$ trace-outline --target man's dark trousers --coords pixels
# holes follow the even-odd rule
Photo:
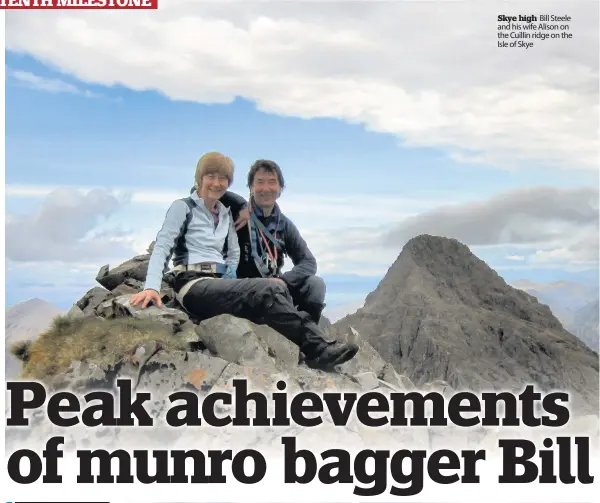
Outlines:
[[[228,314],[260,324],[268,325],[299,346],[301,352],[309,358],[321,352],[328,344],[320,327],[316,324],[308,313],[296,309],[288,289],[279,282],[264,278],[231,279],[209,278],[198,281],[190,288],[181,301],[184,308],[194,316],[201,320],[224,314]],[[176,276],[173,286],[176,293],[188,282],[200,276],[195,272],[182,272]]]
[[[303,311],[309,314],[312,320],[318,324],[325,305],[324,301],[326,293],[326,286],[324,280],[318,276],[313,275],[308,277],[303,283],[296,287],[288,287],[295,306],[296,305],[299,311]]]

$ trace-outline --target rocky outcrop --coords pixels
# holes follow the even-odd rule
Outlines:
[[[398,374],[358,332],[350,326],[346,333],[339,334],[338,338],[358,343],[360,351],[354,359],[339,367],[338,372],[329,373],[307,367],[301,361],[298,347],[270,327],[227,315],[218,316],[201,322],[192,318],[176,301],[172,289],[163,281],[161,296],[165,305],[161,308],[152,306],[142,309],[131,305],[131,296],[142,290],[150,254],[135,257],[112,269],[107,265],[102,267],[95,278],[101,286],[94,287],[75,303],[67,315],[69,319],[105,319],[126,318],[155,321],[168,327],[173,337],[186,342],[188,351],[172,353],[158,347],[142,368],[124,360],[111,368],[101,368],[74,361],[68,372],[51,378],[51,385],[73,387],[86,386],[86,377],[97,386],[104,379],[106,387],[119,375],[129,374],[139,378],[139,385],[154,387],[152,373],[159,370],[159,361],[170,369],[170,379],[207,391],[207,386],[225,372],[237,371],[239,375],[253,374],[248,368],[262,369],[260,373],[284,375],[301,389],[320,389],[332,386],[357,390],[381,387],[388,389],[415,388],[407,378]],[[211,370],[207,372],[207,381],[195,386],[204,371],[190,372],[190,365],[203,361]],[[331,322],[323,316],[320,325],[324,330],[330,330]]]
[[[298,347],[272,328],[228,315],[223,315],[199,322],[189,317],[173,297],[172,290],[164,283],[161,293],[165,306],[142,309],[131,304],[131,297],[143,287],[143,274],[149,259],[147,255],[136,257],[112,270],[107,266],[102,267],[96,279],[103,285],[92,288],[75,303],[64,319],[58,321],[63,339],[68,332],[70,345],[87,344],[103,348],[110,355],[109,341],[96,342],[93,338],[102,325],[117,320],[130,320],[134,328],[148,332],[133,339],[125,351],[111,360],[87,353],[85,358],[71,361],[65,368],[47,365],[48,373],[44,375],[34,372],[40,365],[39,357],[63,362],[68,347],[48,343],[48,338],[59,337],[52,330],[45,332],[36,342],[43,350],[32,345],[29,354],[38,355],[36,361],[26,361],[23,377],[34,376],[44,382],[50,390],[68,389],[80,392],[90,389],[114,389],[118,378],[131,379],[138,391],[149,390],[153,393],[152,415],[163,418],[168,406],[166,396],[176,390],[189,390],[204,394],[216,389],[229,389],[234,378],[247,378],[250,387],[272,392],[277,381],[284,379],[290,392],[332,390],[361,392],[379,389],[387,393],[415,388],[410,380],[396,372],[358,332],[351,328],[339,337],[356,342],[360,348],[358,355],[335,371],[327,372],[308,367],[301,360]],[[121,442],[125,433],[112,431],[106,435],[116,442]],[[121,349],[124,338],[133,336],[124,332],[113,334]],[[359,439],[358,425],[349,427]],[[23,442],[23,436],[10,436],[13,441]],[[81,433],[84,437],[94,433],[84,429]],[[321,325],[326,327],[331,324],[325,319]],[[73,433],[79,443],[84,438]],[[373,439],[374,433],[364,433]]]
[[[352,325],[367,339],[381,356],[391,363],[397,372],[408,377],[418,386],[437,379],[448,382],[455,389],[483,390],[488,389],[522,389],[526,383],[536,384],[542,389],[564,388],[573,393],[574,402],[580,410],[596,413],[598,409],[598,355],[565,329],[549,309],[527,293],[511,287],[484,262],[471,253],[468,247],[455,240],[436,236],[422,235],[410,240],[378,286],[366,299],[364,307],[335,323],[332,328],[333,333],[343,333]]]

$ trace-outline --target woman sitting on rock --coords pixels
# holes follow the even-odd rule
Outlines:
[[[359,348],[354,344],[332,343],[325,340],[323,331],[307,314],[296,309],[289,291],[280,281],[266,278],[236,279],[236,271],[240,257],[240,250],[231,212],[219,201],[232,183],[234,168],[232,160],[220,153],[209,152],[198,161],[195,177],[195,191],[187,198],[174,201],[168,210],[163,225],[156,238],[149,263],[144,290],[132,297],[132,304],[145,308],[151,303],[162,308],[160,292],[164,274],[172,255],[175,275],[173,285],[178,302],[191,314],[201,320],[224,314],[228,314],[260,324],[268,325],[298,345],[308,365],[329,368],[347,361],[354,357]]]

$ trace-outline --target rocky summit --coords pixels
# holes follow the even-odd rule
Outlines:
[[[96,278],[100,285],[91,289],[75,303],[66,318],[84,326],[100,320],[108,321],[133,319],[159,323],[167,329],[171,341],[179,351],[166,355],[165,335],[161,334],[152,355],[148,355],[149,362],[171,362],[166,367],[178,369],[180,384],[208,391],[212,384],[224,375],[235,376],[236,372],[243,377],[253,373],[249,368],[258,369],[263,375],[284,373],[287,379],[295,380],[299,388],[322,389],[336,386],[355,390],[376,388],[381,386],[395,389],[407,381],[404,377],[396,374],[389,364],[351,326],[341,338],[346,339],[350,337],[358,342],[361,350],[356,358],[339,367],[339,371],[334,373],[325,372],[307,367],[301,361],[298,347],[266,325],[257,325],[247,320],[225,315],[201,321],[192,318],[176,301],[173,290],[163,281],[161,296],[164,305],[161,309],[153,306],[143,309],[130,305],[131,297],[143,288],[150,255],[139,255],[113,269],[107,265],[101,268]],[[67,373],[61,373],[51,376],[50,382],[68,383],[72,376],[79,383],[87,366],[76,361]],[[151,371],[157,365],[148,365],[147,369],[138,368],[134,373],[138,373],[141,385],[152,383]],[[122,371],[131,361],[126,364],[120,362],[113,368],[100,369],[107,376],[116,377],[115,370]],[[193,372],[194,361],[206,363],[207,372]],[[326,330],[332,325],[324,316],[319,324]],[[25,367],[25,373],[35,370],[28,363]],[[205,375],[205,379],[199,380],[199,374]],[[97,377],[98,368],[93,370]],[[130,348],[135,354],[136,348]]]
[[[190,390],[203,394],[219,389],[231,389],[232,379],[247,378],[251,388],[274,392],[277,380],[284,379],[290,392],[335,390],[360,392],[373,390],[394,391],[413,390],[414,386],[406,376],[400,375],[352,326],[341,337],[358,343],[360,350],[356,357],[331,373],[312,368],[303,363],[298,347],[270,327],[227,315],[223,315],[201,321],[191,318],[176,301],[173,290],[164,282],[162,286],[161,295],[164,307],[151,306],[143,309],[131,305],[131,297],[143,288],[150,255],[144,254],[133,258],[113,268],[106,265],[99,270],[96,279],[98,283],[75,302],[69,312],[56,318],[51,327],[26,347],[13,350],[24,361],[20,379],[33,379],[43,382],[49,390],[69,390],[80,392],[91,389],[115,389],[118,378],[131,379],[137,390],[153,392],[152,416],[163,417],[169,405],[164,398],[176,390]],[[432,381],[423,387],[427,390],[448,391],[447,383]],[[6,438],[20,444],[28,430]],[[37,428],[35,438],[42,439],[48,431]],[[83,428],[79,440],[95,433]],[[116,442],[123,441],[111,431],[107,436]],[[326,329],[331,323],[324,317],[320,325]],[[159,436],[169,435],[168,429]]]
[[[562,389],[572,393],[572,406],[583,413],[598,413],[598,354],[565,329],[547,306],[539,303],[535,297],[510,286],[483,261],[474,255],[467,246],[453,239],[422,234],[409,241],[376,289],[368,295],[363,307],[353,314],[341,319],[332,326],[333,333],[343,333],[351,325],[401,374],[411,379],[417,386],[435,379],[443,380],[456,389],[477,391],[490,390],[520,390],[528,383],[536,384],[542,390]]]
[[[334,337],[358,343],[360,350],[356,357],[330,373],[307,367],[300,358],[298,347],[269,327],[224,314],[204,321],[193,319],[180,307],[167,283],[163,283],[161,293],[164,307],[137,308],[131,305],[131,297],[143,288],[150,255],[139,255],[113,268],[104,265],[96,276],[97,285],[84,294],[65,316],[61,315],[36,340],[13,351],[23,360],[22,378],[40,380],[51,390],[115,389],[118,377],[132,379],[136,389],[152,391],[151,414],[162,418],[169,407],[167,396],[177,390],[190,390],[202,395],[214,390],[231,389],[232,379],[247,378],[249,387],[272,393],[277,380],[284,379],[291,394],[303,391],[377,391],[385,394],[409,391],[438,391],[448,398],[453,390],[510,389],[520,391],[530,382],[544,389],[567,389],[574,394],[583,416],[576,426],[579,431],[592,429],[597,435],[598,379],[598,355],[563,328],[548,308],[524,292],[510,287],[492,270],[456,240],[421,235],[409,241],[376,290],[369,295],[363,308],[332,325],[324,318],[321,325]],[[165,441],[211,445],[211,441],[268,444],[286,433],[313,439],[315,447],[342,434],[372,448],[389,448],[392,441],[406,446],[448,445],[450,439],[459,442],[467,433],[464,428],[418,429],[405,433],[397,429],[363,427],[355,421],[343,428],[291,429],[280,432],[239,429],[214,432],[204,428],[201,442],[198,430],[188,429],[185,438],[182,431],[167,427],[151,438],[163,446]],[[143,429],[82,429],[69,429],[70,447],[87,444],[93,435],[104,444],[124,445],[127,435],[147,435]],[[34,422],[40,427],[7,434],[7,447],[48,438],[49,430],[43,426],[43,413]],[[497,434],[492,430],[472,429],[469,437],[475,444]]]

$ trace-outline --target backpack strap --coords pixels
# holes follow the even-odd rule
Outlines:
[[[188,211],[186,215],[185,219],[180,228],[180,232],[175,241],[174,249],[180,251],[184,246],[185,238],[189,225],[189,223],[192,217],[192,210],[196,205],[195,200],[194,202],[190,196],[186,198],[179,199],[184,202],[185,202],[188,207]]]
[[[187,204],[189,210],[186,216],[185,222],[181,229],[180,233],[177,239],[178,244],[181,241],[187,232],[192,213],[193,208],[197,206],[197,203],[190,197],[180,199]],[[222,251],[225,259],[226,257],[228,249],[229,234],[230,230],[228,230]],[[231,209],[229,209],[230,218],[232,218]]]
[[[282,251],[282,246],[265,227],[258,217],[256,216],[254,212],[250,212],[250,217],[253,223],[262,231],[266,238],[268,238],[279,251]]]
[[[178,239],[180,241],[187,232],[193,208],[197,205],[195,201],[190,197],[180,199],[187,204],[188,208],[188,213],[186,214],[186,218],[184,224],[181,229]]]
[[[228,227],[228,232],[226,236],[222,252],[224,259],[226,259],[227,258],[229,237],[230,227]],[[233,220],[232,211],[231,213],[231,208],[228,208],[229,216],[231,220]]]
[[[190,197],[180,199],[182,200],[187,204],[190,211],[197,205],[195,201]]]

